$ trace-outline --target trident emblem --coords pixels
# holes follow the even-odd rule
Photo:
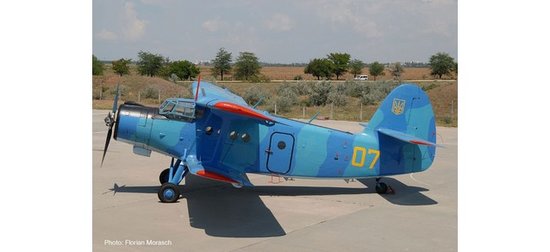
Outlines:
[[[400,99],[394,98],[392,103],[392,107],[391,111],[396,115],[401,115],[404,111],[406,101]]]

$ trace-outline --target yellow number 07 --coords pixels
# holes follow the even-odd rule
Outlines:
[[[358,167],[363,167],[366,159],[366,155],[369,154],[373,154],[375,155],[373,159],[370,164],[369,169],[373,169],[378,159],[380,154],[379,150],[372,149],[368,149],[368,153],[365,147],[356,146],[354,149],[352,159],[352,165]],[[358,155],[360,155],[360,159],[358,163],[357,160]],[[359,153],[357,152],[361,152],[361,154],[357,154]]]

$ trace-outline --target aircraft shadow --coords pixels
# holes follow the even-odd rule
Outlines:
[[[272,213],[266,206],[261,199],[258,194],[250,190],[241,191],[225,183],[217,182],[203,179],[195,176],[188,176],[186,179],[186,188],[182,194],[187,201],[190,221],[190,225],[195,228],[204,229],[205,233],[211,236],[224,237],[267,237],[282,236],[286,234],[284,230]],[[209,190],[199,190],[207,186]]]
[[[320,195],[363,194],[376,193],[374,189],[376,183],[374,179],[357,179],[369,188],[312,187],[308,186],[257,186],[253,188],[247,188],[237,189],[225,183],[205,179],[195,176],[186,176],[185,186],[180,187],[182,191],[182,197],[187,201],[190,225],[195,228],[204,229],[205,233],[211,236],[222,237],[265,237],[284,236],[286,233],[272,213],[261,200],[260,196],[287,196]],[[428,190],[424,188],[408,186],[393,178],[384,178],[383,181],[395,190],[397,194],[380,195],[391,203],[399,205],[429,205],[438,203],[419,192]],[[115,183],[111,190],[113,194],[120,193],[157,193],[161,186],[119,186]]]
[[[385,183],[392,188],[396,192],[393,194],[381,194],[381,196],[392,204],[409,206],[426,205],[433,205],[438,203],[438,202],[421,193],[423,191],[429,191],[428,189],[420,187],[413,186],[409,186],[403,183],[396,179],[389,177],[385,177],[380,181]],[[361,183],[370,188],[370,192],[375,192],[375,188],[376,182],[374,178],[370,179],[356,179]]]

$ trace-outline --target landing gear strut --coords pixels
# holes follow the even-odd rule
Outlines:
[[[378,194],[382,194],[393,193],[393,190],[387,185],[383,182],[380,182],[381,177],[377,177],[379,178],[376,178],[376,184],[375,189]]]
[[[157,194],[160,201],[164,203],[172,203],[178,200],[180,195],[180,191],[178,186],[188,172],[187,166],[178,159],[175,165],[171,165],[171,167],[167,169],[163,170],[159,176],[159,179],[162,185]]]

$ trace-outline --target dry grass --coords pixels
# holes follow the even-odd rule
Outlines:
[[[192,97],[190,90],[190,82],[175,83],[156,77],[139,76],[134,71],[130,74],[121,77],[115,74],[108,68],[104,76],[93,76],[93,107],[99,109],[111,109],[116,86],[120,82],[124,94],[120,97],[121,103],[125,101],[136,101],[146,105],[157,106],[165,99],[171,97]],[[415,81],[418,85],[428,88],[427,92],[432,102],[438,125],[451,126],[457,126],[457,108],[458,102],[456,81],[441,81]],[[348,105],[341,107],[333,106],[333,119],[342,120],[360,121],[361,111],[358,98],[348,97]],[[277,89],[282,83],[278,82],[260,83],[229,82],[218,84],[243,97],[248,88],[259,85],[273,97],[276,93]],[[330,105],[322,107],[306,107],[304,117],[302,105],[292,106],[290,112],[279,114],[286,117],[308,119],[320,110],[319,118],[330,117],[331,113]],[[299,67],[266,67],[263,71],[271,76],[282,78],[294,75],[303,69]],[[419,68],[411,68],[406,70],[404,78],[416,79],[430,73],[429,69]],[[371,105],[363,107],[362,117],[365,122],[372,116],[379,105]],[[160,100],[156,97],[146,99],[143,94],[148,89],[154,89],[160,91]],[[269,105],[263,105],[258,107],[263,110],[274,111]],[[102,100],[97,99],[102,88]],[[203,68],[203,73],[210,73],[210,71]],[[208,80],[208,75],[203,75],[203,79]]]

